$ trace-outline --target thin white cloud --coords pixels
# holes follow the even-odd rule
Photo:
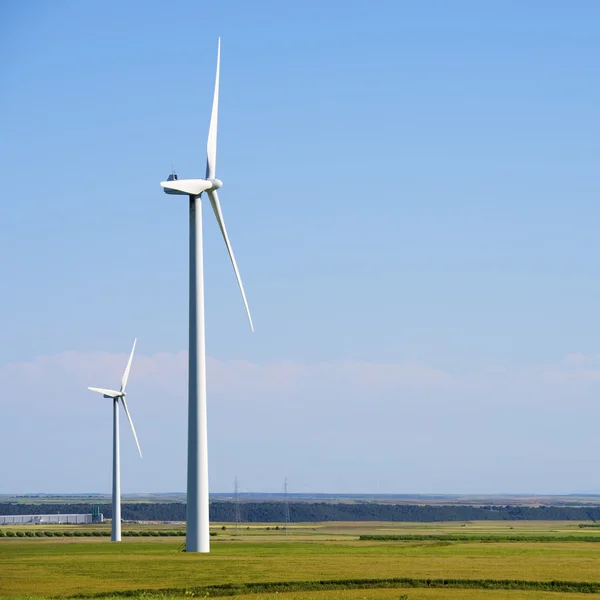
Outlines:
[[[251,490],[277,489],[272,479],[289,475],[305,482],[309,489],[325,491],[440,491],[545,489],[553,483],[542,467],[551,458],[559,466],[565,485],[585,490],[587,471],[579,462],[580,455],[596,456],[600,451],[592,425],[600,418],[600,369],[594,362],[565,358],[553,364],[516,369],[500,365],[459,375],[413,361],[381,363],[365,361],[306,363],[290,361],[256,362],[208,358],[211,489],[227,490],[235,474],[252,483]],[[0,365],[1,414],[4,427],[0,442],[0,456],[11,456],[10,469],[0,463],[0,473],[7,489],[14,491],[108,491],[110,483],[111,413],[108,402],[86,390],[87,385],[118,386],[128,354],[68,352],[23,362]],[[122,433],[124,491],[184,490],[187,410],[187,352],[136,355],[130,379],[131,409],[145,457],[141,462],[125,425]],[[521,473],[525,458],[530,470]],[[22,444],[24,433],[32,443]]]
[[[329,385],[380,387],[386,388],[398,386],[438,386],[451,385],[457,379],[446,372],[414,362],[390,363],[380,363],[361,361],[350,361],[314,363],[278,362],[255,363],[241,360],[222,361],[209,357],[207,363],[209,382],[215,391],[226,392],[241,390],[260,392],[281,392],[310,381],[321,381]],[[55,355],[38,357],[32,361],[7,364],[0,366],[0,378],[9,380],[26,379],[31,383],[48,379],[59,381],[65,377],[88,381],[92,385],[117,385],[128,354],[111,354],[103,352],[83,353],[68,351]],[[136,355],[130,381],[146,380],[154,386],[169,387],[187,377],[187,352],[183,351],[174,354]]]

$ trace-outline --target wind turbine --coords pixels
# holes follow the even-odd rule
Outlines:
[[[88,387],[89,390],[103,394],[103,398],[109,398],[113,399],[113,475],[112,498],[112,530],[111,541],[116,542],[121,542],[121,504],[120,481],[120,458],[119,435],[119,413],[118,406],[120,400],[132,430],[133,435],[141,458],[142,453],[132,420],[127,405],[125,397],[127,384],[137,340],[135,339],[133,345],[121,382],[121,386],[119,391],[108,389],[92,387]]]
[[[209,510],[206,378],[204,299],[202,232],[202,210],[201,195],[204,191],[208,197],[226,245],[242,296],[252,331],[253,325],[243,286],[225,225],[217,191],[223,183],[215,177],[216,162],[220,61],[220,37],[218,43],[216,76],[212,109],[207,144],[207,162],[205,179],[187,179],[179,180],[174,172],[161,185],[167,194],[185,195],[189,197],[190,223],[189,292],[189,357],[187,503],[186,552],[209,552]]]

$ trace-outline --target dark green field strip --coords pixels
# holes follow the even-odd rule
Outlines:
[[[562,536],[542,535],[531,535],[527,534],[517,535],[481,535],[475,534],[471,535],[455,534],[401,534],[399,535],[360,535],[359,539],[365,541],[461,541],[484,542],[585,542],[600,543],[600,535],[566,535]]]
[[[198,587],[153,589],[115,591],[98,594],[78,594],[68,598],[139,597],[150,598],[154,597],[177,596],[222,597],[247,594],[361,589],[406,588],[506,590],[539,591],[547,591],[567,593],[584,593],[595,594],[600,593],[600,583],[569,581],[490,580],[486,579],[436,579],[392,578],[390,579],[355,579],[322,581],[276,582],[213,585]]]
[[[19,530],[8,530],[4,531],[0,530],[0,537],[10,537],[14,538],[35,537],[108,537],[112,536],[110,530],[99,530],[85,531],[79,530],[71,531],[30,529],[25,531]],[[164,530],[154,531],[150,530],[126,530],[121,532],[123,537],[185,537],[186,531]],[[218,532],[210,532],[210,536],[216,536]]]

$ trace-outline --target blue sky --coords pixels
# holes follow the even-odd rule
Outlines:
[[[205,211],[206,304],[209,363],[211,488],[227,492],[236,474],[246,491],[279,491],[286,475],[297,492],[567,492],[599,489],[600,447],[593,424],[600,416],[599,222],[600,93],[597,66],[600,7],[596,2],[316,2],[119,2],[4,3],[0,9],[0,161],[3,185],[0,225],[0,379],[4,428],[0,443],[3,489],[16,492],[108,491],[110,484],[110,409],[85,386],[117,383],[134,335],[139,338],[129,401],[145,455],[141,463],[124,430],[123,491],[128,492],[185,490],[185,437],[187,317],[187,207],[181,198],[164,195],[158,184],[174,166],[181,177],[203,175],[218,35],[223,39],[217,176],[224,181],[221,202],[257,329],[251,335],[229,261],[212,215]]]

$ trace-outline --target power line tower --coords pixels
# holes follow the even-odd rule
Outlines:
[[[285,524],[284,526],[285,534],[287,537],[290,523],[290,512],[289,508],[288,489],[288,482],[286,477],[284,481],[284,511]]]
[[[241,517],[241,510],[239,498],[239,491],[238,478],[236,475],[234,485],[234,500],[235,522],[235,534],[237,537],[240,533]]]

